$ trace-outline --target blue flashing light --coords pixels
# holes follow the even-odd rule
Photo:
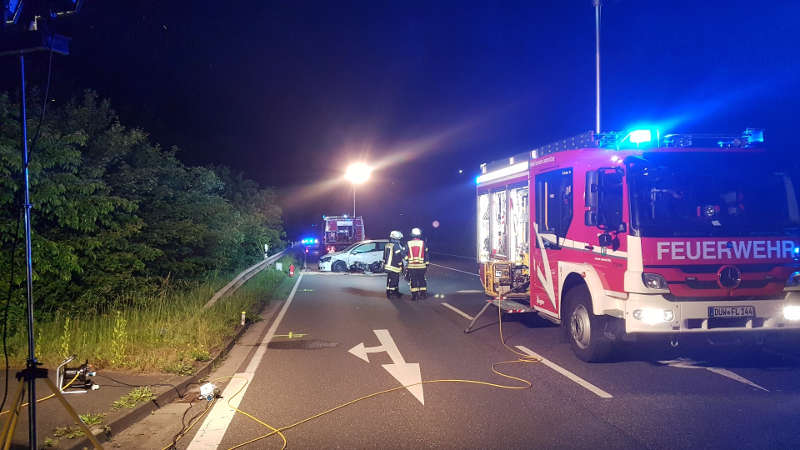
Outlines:
[[[639,130],[634,130],[629,133],[629,141],[633,144],[640,145],[638,144],[650,142],[652,139],[652,135],[651,130],[647,129],[637,129]]]
[[[800,255],[800,247],[794,247],[793,249],[793,253],[796,255]]]
[[[744,137],[747,139],[747,143],[751,145],[757,143],[764,143],[764,129],[747,128],[744,133]]]
[[[479,185],[479,180],[480,176],[476,176],[475,181],[476,186],[478,183]]]

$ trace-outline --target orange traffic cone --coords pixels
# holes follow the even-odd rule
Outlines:
[[[295,272],[295,268],[293,264],[290,264],[289,269],[289,276],[292,277],[293,277]]]

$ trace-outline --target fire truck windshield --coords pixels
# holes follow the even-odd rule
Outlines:
[[[714,153],[653,153],[627,160],[630,191],[632,227],[643,236],[665,237],[672,236],[750,236],[796,234],[800,229],[800,214],[797,201],[796,177],[786,168],[765,164],[768,159],[765,154],[748,154],[724,152]]]

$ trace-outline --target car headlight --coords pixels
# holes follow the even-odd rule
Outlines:
[[[662,275],[653,273],[648,273],[644,272],[646,273],[642,273],[642,281],[645,287],[656,290],[668,290],[668,285],[666,281]]]
[[[633,317],[638,320],[640,320],[646,324],[653,325],[665,322],[670,322],[674,319],[674,314],[672,310],[652,308],[645,308],[641,309],[633,310]]]
[[[323,256],[325,257],[320,258],[320,262],[328,262],[332,259],[331,258],[330,256]]]
[[[800,305],[786,305],[783,309],[783,314],[785,319],[791,321],[796,321],[800,320]]]

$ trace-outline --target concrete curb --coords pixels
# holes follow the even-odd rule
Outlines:
[[[111,428],[111,437],[100,431],[94,433],[98,440],[102,443],[108,442],[113,435],[129,427],[156,410],[180,397],[179,393],[185,394],[190,386],[209,374],[215,364],[224,358],[249,327],[250,323],[239,327],[235,334],[221,351],[213,358],[208,361],[191,377],[161,393],[151,401],[136,407],[106,425]],[[84,448],[92,448],[91,442],[87,439],[83,439],[68,449],[77,450]]]

